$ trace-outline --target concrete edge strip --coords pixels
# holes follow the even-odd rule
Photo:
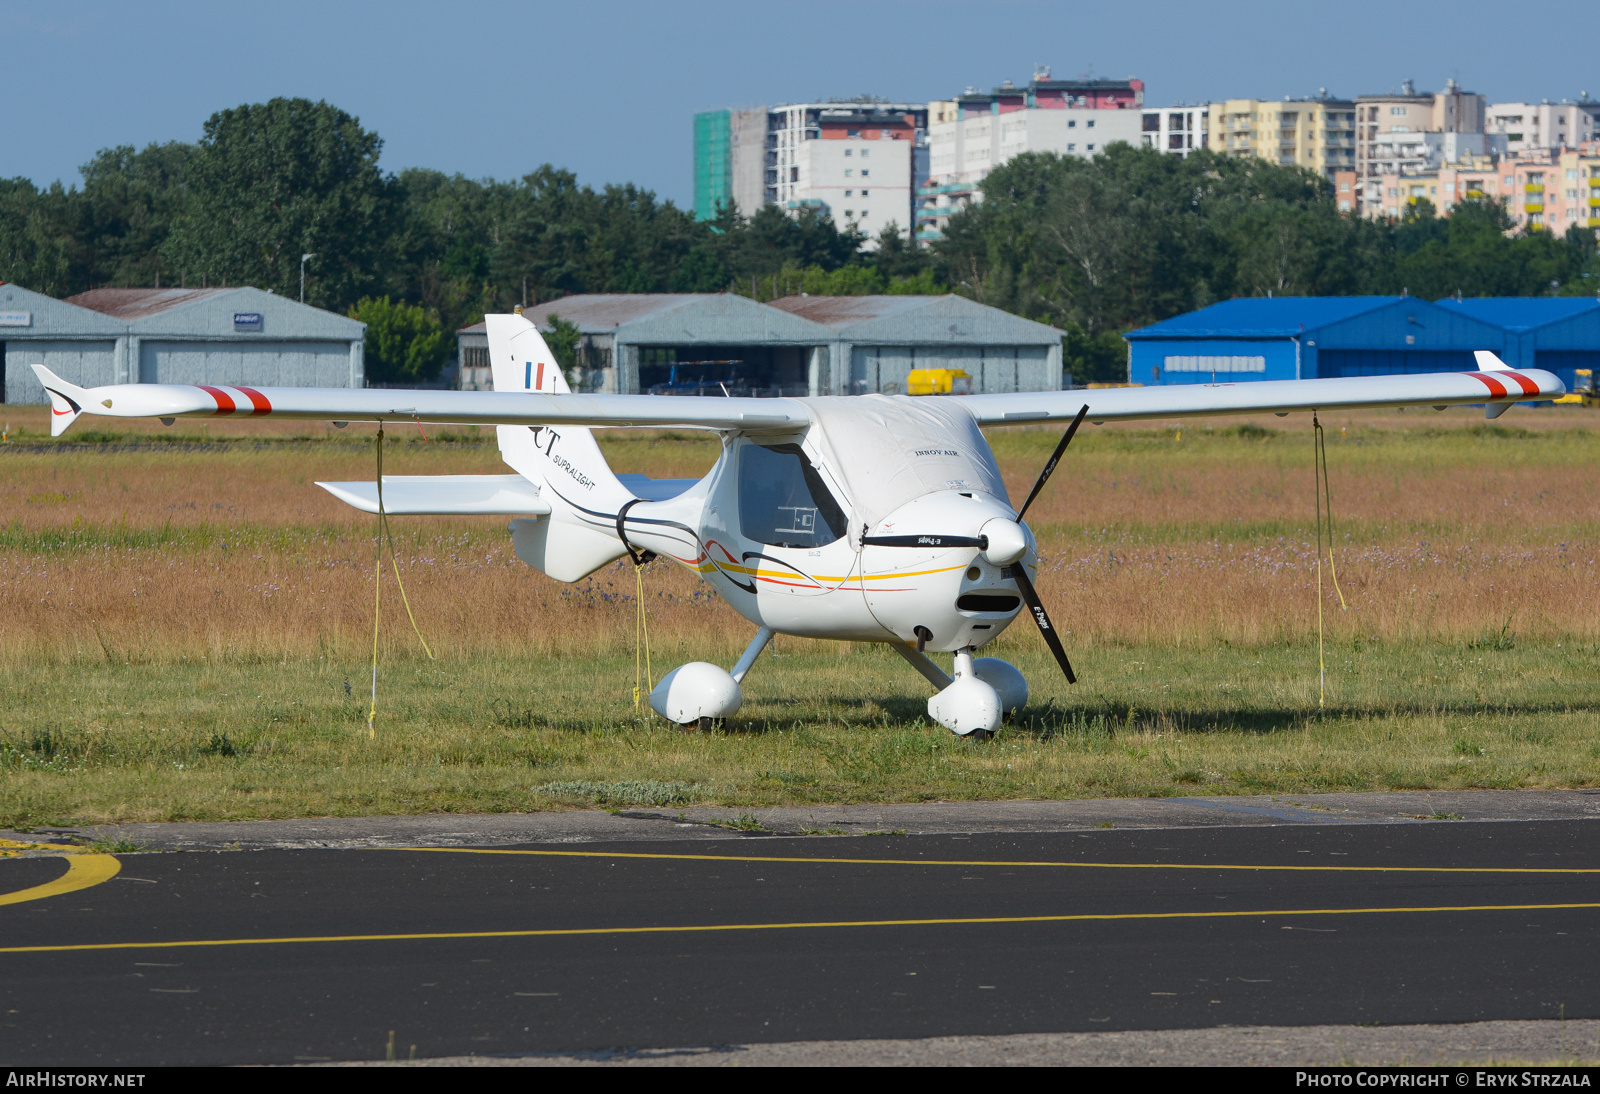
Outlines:
[[[510,855],[619,859],[649,859],[821,864],[990,867],[1042,867],[1096,869],[1147,869],[1303,872],[1577,874],[1600,874],[1600,868],[1374,866],[1352,865],[1266,865],[1206,863],[1137,863],[1105,862],[846,858],[825,856],[768,856],[493,848],[406,846],[385,848],[389,850],[454,854]]]

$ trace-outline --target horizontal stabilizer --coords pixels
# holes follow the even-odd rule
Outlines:
[[[389,515],[493,515],[542,516],[551,513],[551,506],[541,498],[537,487],[520,475],[464,475],[460,476],[383,476],[383,509]],[[378,513],[377,483],[370,482],[321,482],[315,483],[347,504],[367,513]]]
[[[650,501],[664,501],[679,496],[697,484],[701,480],[695,479],[653,479],[641,474],[621,474],[616,477],[628,491],[641,500]]]

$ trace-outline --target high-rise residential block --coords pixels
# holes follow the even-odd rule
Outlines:
[[[1484,96],[1464,91],[1450,78],[1441,92],[1417,92],[1412,81],[1406,80],[1398,93],[1359,96],[1356,101],[1357,126],[1356,167],[1362,188],[1361,210],[1368,215],[1381,215],[1388,198],[1376,181],[1380,176],[1416,174],[1435,170],[1454,156],[1492,154],[1491,141],[1449,141],[1428,135],[1483,134],[1486,110]]]
[[[1592,100],[1585,91],[1577,101],[1565,100],[1558,103],[1547,100],[1539,104],[1521,103],[1497,103],[1488,108],[1486,130],[1495,136],[1503,136],[1509,154],[1517,156],[1540,153],[1553,153],[1565,148],[1574,148],[1600,138],[1600,101]]]
[[[1181,158],[1191,154],[1195,150],[1209,146],[1209,104],[1188,105],[1181,104],[1162,108],[1145,108],[1142,113],[1141,142],[1143,147],[1156,149]]]
[[[828,213],[838,225],[859,230],[871,239],[891,224],[910,238],[914,184],[927,125],[926,105],[864,99],[778,106],[767,111],[765,200],[794,213],[808,207]]]
[[[695,212],[699,220],[713,219],[718,209],[730,205],[747,218],[766,204],[777,204],[792,214],[811,207],[827,213],[840,227],[850,226],[874,237],[892,222],[904,234],[911,232],[914,177],[926,173],[927,106],[916,103],[896,103],[864,97],[858,99],[705,112],[695,115]]]
[[[1097,79],[1053,80],[1047,68],[1040,68],[1025,87],[1016,87],[1009,81],[987,93],[971,88],[953,100],[929,103],[928,174],[918,182],[916,220],[918,241],[938,239],[954,213],[981,198],[981,183],[990,171],[1026,151],[1090,157],[1119,142],[1138,147],[1142,142],[1144,82]]]
[[[1285,166],[1298,165],[1332,178],[1335,171],[1355,167],[1355,103],[1323,95],[1314,98],[1277,100],[1233,99],[1209,105],[1209,147],[1217,153],[1238,157],[1255,157]]]
[[[708,220],[716,217],[719,207],[734,206],[745,216],[753,214],[764,201],[765,167],[764,163],[767,111],[763,108],[747,110],[721,110],[697,113],[694,120],[694,148],[695,212],[697,219]]]
[[[1546,230],[1561,236],[1571,227],[1586,229],[1600,228],[1600,148],[1592,144],[1582,148],[1563,150],[1549,157],[1530,158],[1503,165],[1502,177],[1512,179],[1508,211],[1518,226],[1528,230]]]

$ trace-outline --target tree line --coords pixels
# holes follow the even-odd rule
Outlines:
[[[1492,201],[1462,203],[1445,220],[1420,201],[1399,221],[1371,221],[1338,212],[1330,185],[1311,171],[1201,152],[1184,159],[1116,144],[1094,160],[1038,154],[1020,155],[987,177],[983,202],[955,214],[941,242],[919,249],[887,227],[869,250],[861,233],[811,209],[793,217],[767,206],[748,216],[728,208],[706,222],[634,185],[584,186],[571,172],[545,165],[515,181],[478,180],[427,169],[385,173],[379,165],[382,138],[330,103],[279,99],[218,112],[206,121],[200,140],[102,150],[82,170],[82,188],[0,179],[0,278],[58,297],[102,286],[254,285],[296,298],[304,254],[306,303],[355,315],[369,323],[368,372],[378,381],[431,379],[453,350],[453,331],[495,311],[578,293],[735,292],[762,300],[788,294],[957,293],[1064,329],[1067,366],[1081,379],[1120,379],[1123,366],[1122,332],[1232,296],[1409,293],[1420,296],[1592,293],[1600,281],[1592,232],[1514,234],[1503,208]]]

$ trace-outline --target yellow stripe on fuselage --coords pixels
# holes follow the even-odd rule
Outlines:
[[[758,578],[781,579],[792,579],[798,576],[803,576],[819,583],[825,582],[834,583],[845,581],[848,577],[859,576],[866,580],[898,580],[913,577],[924,576],[964,569],[966,564],[929,570],[859,575],[808,575],[795,570],[778,570],[750,568],[734,564],[720,564],[714,562],[697,567],[698,571],[703,574],[715,572],[733,573]]]

